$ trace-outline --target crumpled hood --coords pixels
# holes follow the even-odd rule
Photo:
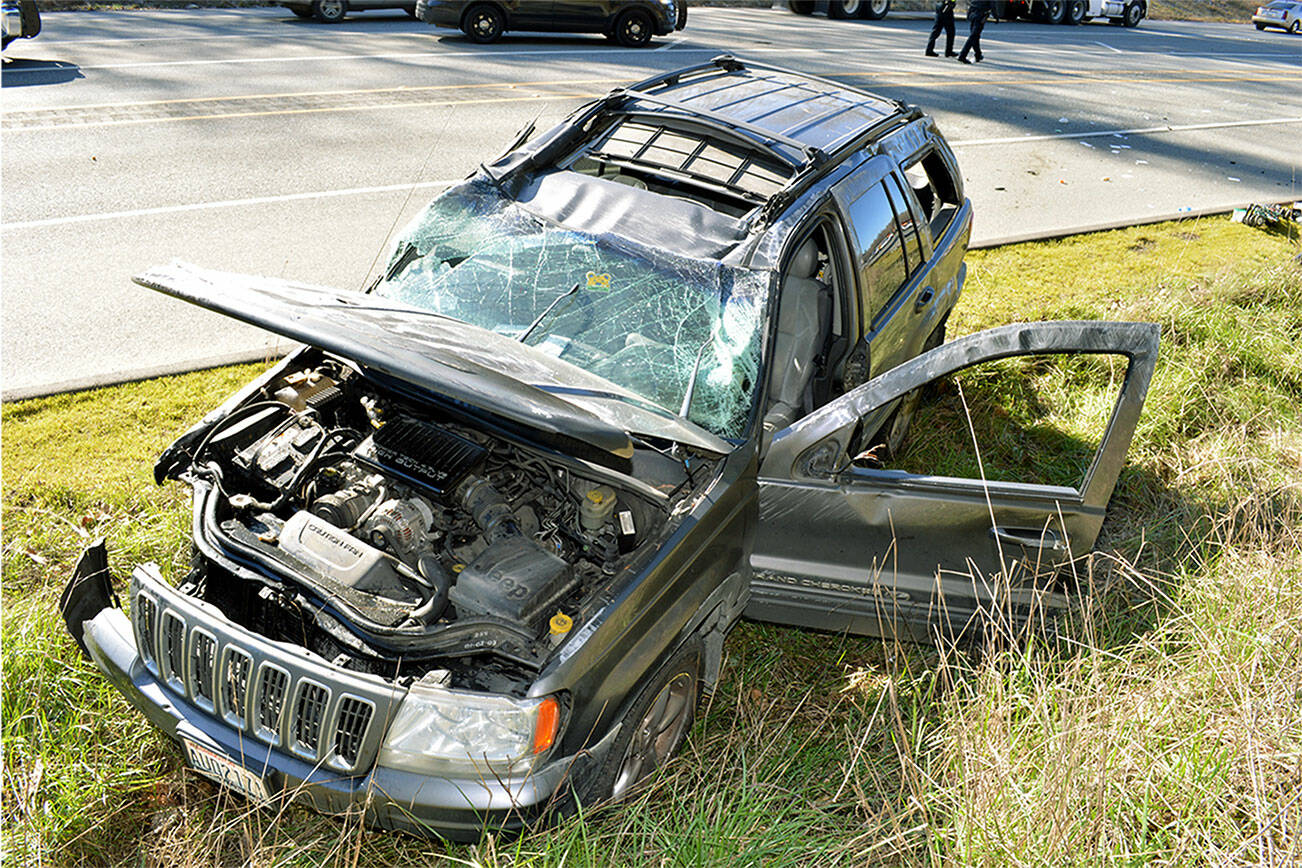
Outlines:
[[[578,387],[635,398],[606,381],[505,336],[385,298],[276,279],[207,270],[180,261],[148,270],[133,279],[138,284],[343,357],[404,382],[532,428],[549,438],[576,441],[627,462],[633,455],[633,445],[626,431],[538,386]]]

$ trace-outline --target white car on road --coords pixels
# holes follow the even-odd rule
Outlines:
[[[1256,13],[1251,20],[1258,30],[1264,30],[1268,27],[1277,27],[1283,29],[1292,34],[1302,33],[1302,2],[1288,2],[1288,0],[1276,0],[1258,8]]]

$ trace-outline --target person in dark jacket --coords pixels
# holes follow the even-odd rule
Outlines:
[[[980,36],[987,19],[992,16],[994,9],[993,0],[969,0],[967,16],[969,24],[969,34],[959,54],[958,61],[969,65],[972,61],[968,59],[969,51],[973,54],[977,63],[983,59],[980,43]]]
[[[954,50],[955,32],[954,10],[957,0],[939,0],[935,5],[935,18],[925,52],[926,56],[935,57],[939,56],[935,50],[935,45],[942,30],[946,33],[946,49],[945,56],[950,57],[957,56]]]

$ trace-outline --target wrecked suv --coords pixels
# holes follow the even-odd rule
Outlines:
[[[1008,326],[941,345],[945,322],[962,289],[971,213],[950,148],[920,111],[833,82],[723,57],[614,91],[438,196],[401,236],[383,275],[366,294],[171,265],[138,276],[139,283],[305,343],[180,437],[157,461],[156,480],[182,479],[193,488],[193,568],[170,579],[154,564],[134,568],[126,613],[116,604],[104,543],[86,550],[60,602],[70,632],[90,658],[152,722],[180,743],[190,767],[257,802],[293,797],[326,813],[361,812],[372,825],[472,839],[486,828],[518,828],[548,811],[622,797],[680,746],[701,693],[718,680],[724,639],[740,617],[864,633],[926,637],[974,617],[985,590],[961,569],[998,570],[1006,546],[1064,563],[1093,545],[1151,374],[1156,336],[1148,326],[1078,322]],[[988,358],[1078,352],[1119,353],[1129,368],[1104,441],[1081,488],[988,484],[883,469],[864,457],[897,450],[926,383]]]

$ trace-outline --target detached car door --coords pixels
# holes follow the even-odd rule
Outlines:
[[[939,630],[954,637],[985,616],[996,614],[1006,623],[1026,622],[1040,608],[1067,605],[1063,582],[1077,558],[1092,550],[1139,417],[1156,361],[1159,328],[1153,323],[1044,322],[1004,326],[955,340],[888,371],[776,433],[760,464],[760,523],[751,561],[754,571],[748,617],[796,626],[928,640]],[[884,456],[880,445],[864,451],[898,398],[921,387],[924,395],[908,438],[895,456]]]

